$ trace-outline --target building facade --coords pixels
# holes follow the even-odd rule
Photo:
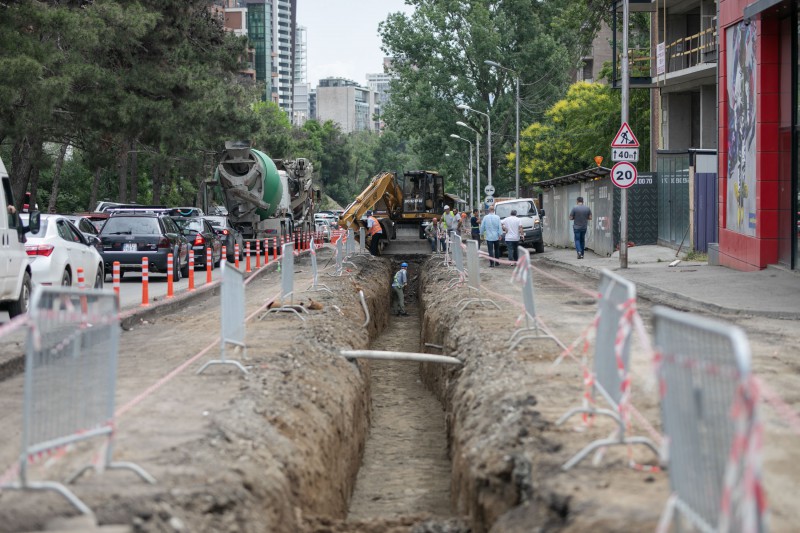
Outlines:
[[[742,270],[758,270],[775,263],[792,269],[799,269],[798,244],[800,237],[800,188],[798,184],[798,159],[800,152],[798,133],[798,111],[800,88],[798,84],[798,12],[799,8],[797,0],[719,0],[719,32],[720,61],[718,90],[719,110],[719,201],[719,264]]]
[[[291,118],[293,109],[294,70],[296,23],[296,0],[248,0],[246,4],[248,37],[255,51],[255,61],[256,79],[265,84],[265,99],[277,103]]]
[[[322,122],[331,120],[339,124],[343,132],[348,133],[360,131],[376,131],[376,123],[374,119],[379,109],[376,105],[376,93],[368,88],[360,86],[354,81],[341,78],[325,78],[320,81],[316,91],[316,119]]]

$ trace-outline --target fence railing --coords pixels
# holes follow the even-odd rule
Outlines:
[[[73,482],[90,468],[131,470],[149,483],[155,483],[155,479],[134,463],[113,461],[113,442],[117,361],[120,331],[118,301],[114,291],[84,290],[62,287],[39,287],[34,290],[29,307],[24,384],[22,443],[17,481],[0,486],[4,490],[51,490],[59,493],[83,514],[91,514],[91,509],[63,484],[55,481],[33,481],[29,479],[28,465],[41,457],[47,456],[73,443],[99,437],[106,437],[106,447],[100,464],[84,466],[67,479],[67,483]]]
[[[209,365],[232,365],[238,368],[244,373],[248,373],[247,369],[238,361],[226,358],[226,348],[229,343],[243,349],[243,357],[246,357],[245,328],[246,321],[245,312],[246,297],[244,287],[244,273],[228,265],[224,259],[221,263],[222,282],[221,287],[221,352],[220,359],[208,361],[198,370],[198,374],[202,373]]]
[[[756,406],[758,394],[751,370],[751,354],[746,335],[737,327],[665,308],[657,308],[653,310],[657,364],[657,375],[660,383],[662,419],[669,438],[669,477],[673,493],[663,515],[660,530],[665,531],[676,511],[702,531],[765,531],[760,453],[761,427]]]

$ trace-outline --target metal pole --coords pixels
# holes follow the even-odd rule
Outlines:
[[[623,0],[623,36],[621,66],[622,87],[621,88],[621,123],[628,122],[629,93],[630,89],[629,62],[628,42],[629,32],[629,0]],[[627,221],[627,189],[622,187],[621,191],[620,240],[620,268],[628,268],[627,238],[628,234]]]
[[[268,4],[265,0],[264,7],[264,18],[265,16],[264,25],[264,44],[265,66],[265,102],[270,102],[270,85],[268,80],[271,80],[270,63],[269,59],[270,55],[268,52],[267,39],[268,34],[267,27],[267,12]]]
[[[488,125],[487,141],[488,147],[488,159],[487,163],[488,169],[488,184],[492,186],[492,166],[491,143],[491,123],[490,114],[486,113]],[[487,110],[490,111],[490,109]]]
[[[520,175],[519,171],[520,159],[520,141],[519,137],[520,133],[519,114],[519,107],[520,97],[519,92],[520,82],[518,74],[516,80],[516,139],[515,162],[516,197],[520,198]]]
[[[479,134],[476,129],[476,145],[477,149],[476,162],[476,198],[476,202],[475,207],[479,209],[482,203],[480,200],[481,191],[480,186],[480,138]]]
[[[469,199],[470,205],[474,205],[473,184],[473,165],[472,167],[473,159],[473,151],[472,144],[470,141],[469,170]]]

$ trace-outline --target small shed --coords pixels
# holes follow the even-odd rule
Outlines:
[[[609,167],[597,167],[537,183],[529,187],[539,190],[540,205],[544,208],[543,237],[548,246],[574,247],[574,235],[568,213],[576,203],[577,197],[582,196],[585,204],[592,210],[592,220],[586,235],[586,247],[596,254],[610,256],[618,247],[620,239],[620,189],[611,183]],[[658,200],[656,180],[652,174],[639,174],[636,184],[628,188],[628,241],[634,245],[656,244],[658,240]]]

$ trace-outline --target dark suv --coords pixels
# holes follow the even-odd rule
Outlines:
[[[122,276],[127,271],[141,271],[142,258],[147,257],[150,272],[167,274],[167,255],[173,253],[174,280],[180,280],[182,276],[187,276],[189,268],[188,261],[189,243],[171,217],[157,213],[113,213],[106,222],[99,235],[103,247],[102,255],[106,272],[111,274],[114,261],[119,261]]]
[[[196,267],[207,268],[206,261],[208,249],[211,251],[211,268],[218,266],[221,260],[222,246],[221,240],[210,223],[202,218],[195,217],[171,216],[172,219],[180,229],[183,235],[187,238],[194,253]]]

